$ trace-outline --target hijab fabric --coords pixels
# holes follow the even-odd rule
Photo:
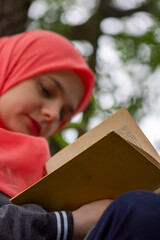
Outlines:
[[[43,30],[38,30],[34,31],[31,31],[9,37],[4,37],[0,39],[0,97],[9,89],[19,83],[37,75],[47,72],[66,70],[73,70],[80,76],[84,85],[84,95],[81,102],[76,111],[76,113],[83,110],[89,102],[94,85],[94,76],[83,57],[67,39],[55,33]],[[47,141],[44,138],[31,136],[25,134],[8,131],[5,126],[5,122],[4,124],[0,117],[0,190],[11,197],[12,197],[19,193],[43,177],[44,173],[44,167],[45,163],[50,157],[50,155]],[[65,122],[59,127],[61,128],[67,122]]]

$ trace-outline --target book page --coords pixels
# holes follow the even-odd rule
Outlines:
[[[73,143],[69,145],[57,153],[46,163],[46,167],[47,173],[49,173],[61,166],[87,148],[112,131],[114,131],[124,138],[126,140],[131,142],[132,143],[145,151],[154,158],[160,163],[160,158],[158,154],[152,145],[143,133],[135,121],[129,113],[125,107],[123,107],[115,113],[109,117],[97,126],[86,133],[79,138]]]
[[[124,125],[116,131],[115,132],[128,141],[134,144],[142,149],[143,149],[143,146],[141,145],[136,137],[137,136],[134,136],[132,132],[127,125]]]

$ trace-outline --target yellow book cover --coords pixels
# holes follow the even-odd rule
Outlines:
[[[129,113],[126,108],[122,108],[114,114],[105,120],[100,124],[82,136],[74,142],[56,154],[47,162],[46,167],[48,174],[39,181],[15,197],[10,200],[15,204],[34,203],[41,205],[48,211],[70,210],[74,210],[86,203],[101,199],[108,198],[113,199],[128,191],[140,189],[151,190],[160,185],[160,157],[152,145],[145,136]]]

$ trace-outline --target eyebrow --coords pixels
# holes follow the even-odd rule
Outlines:
[[[48,75],[48,78],[54,82],[62,93],[64,94],[64,92],[65,92],[63,87],[55,78],[50,75]]]

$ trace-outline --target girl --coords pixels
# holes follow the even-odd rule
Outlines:
[[[44,175],[44,164],[50,157],[47,141],[43,137],[50,136],[63,127],[71,118],[75,114],[83,110],[89,102],[92,92],[94,84],[94,76],[83,58],[70,42],[57,34],[42,30],[23,33],[10,37],[4,37],[0,39],[0,108],[0,210],[0,239],[48,239],[72,239],[73,231],[73,215],[74,217],[74,238],[78,239],[85,236],[90,227],[95,224],[109,202],[102,201],[95,207],[96,217],[91,216],[90,221],[86,220],[85,225],[79,216],[79,210],[72,214],[68,211],[52,213],[47,213],[39,206],[35,205],[15,206],[9,202],[9,198],[14,196],[25,189],[38,180]]]

